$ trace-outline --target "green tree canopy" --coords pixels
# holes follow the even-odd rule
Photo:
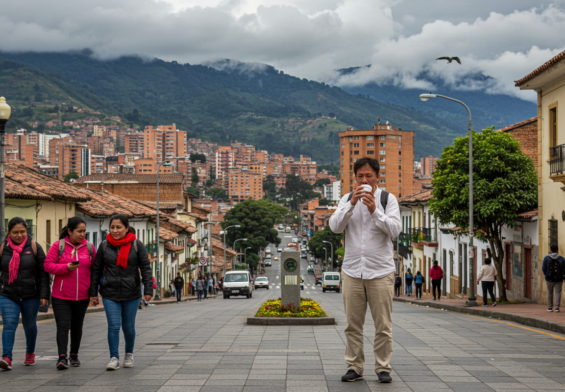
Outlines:
[[[320,178],[315,182],[314,187],[322,187],[324,185],[329,185],[331,182],[329,178]]]
[[[337,234],[333,233],[328,225],[322,231],[318,231],[314,232],[312,237],[308,243],[310,251],[314,256],[323,260],[325,259],[325,252],[323,248],[326,247],[327,249],[328,261],[331,260],[331,248],[330,244],[325,243],[322,241],[329,241],[333,246],[334,256],[333,258],[334,262],[334,266],[337,259],[337,255],[336,251],[341,247],[341,242],[343,238],[343,233]]]
[[[479,240],[488,241],[493,255],[494,264],[498,271],[497,280],[501,301],[506,300],[506,281],[502,273],[504,250],[502,242],[502,231],[505,226],[514,227],[519,213],[537,208],[537,175],[532,160],[520,150],[519,142],[513,139],[509,134],[494,131],[493,127],[485,129],[480,133],[473,133],[473,183],[474,223],[476,236]],[[429,203],[431,211],[443,225],[451,222],[465,231],[469,229],[469,135],[455,139],[454,145],[446,147],[436,165],[436,170],[433,174],[433,196]]]
[[[193,188],[198,188],[199,178],[197,171],[195,167],[192,167],[191,173],[191,184]]]
[[[198,160],[202,162],[200,163],[206,163],[206,159],[207,159],[206,155],[201,153],[191,153],[189,157],[190,161],[194,163],[195,162]]]
[[[224,190],[221,188],[214,187],[207,190],[206,189],[206,194],[212,198],[212,199],[216,199],[229,200],[229,198],[226,194]]]
[[[194,187],[187,187],[185,191],[192,194],[197,195],[195,196],[200,197],[200,192],[198,188]]]
[[[274,200],[277,194],[276,185],[277,185],[273,176],[271,175],[267,175],[263,183],[263,190],[265,193],[265,198],[267,199]]]
[[[320,194],[313,191],[312,189],[312,185],[303,179],[299,176],[294,174],[287,174],[286,179],[286,184],[285,188],[281,188],[281,190],[284,189],[284,193],[286,197],[291,199],[290,202],[290,207],[293,209],[298,209],[298,205],[306,201],[320,196]]]
[[[71,182],[71,180],[75,180],[79,178],[79,174],[73,171],[72,171],[65,175],[64,178],[64,182]]]

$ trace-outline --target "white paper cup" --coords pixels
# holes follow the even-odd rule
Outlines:
[[[372,193],[372,189],[373,190],[371,186],[367,184],[364,184],[360,186],[362,187],[364,191],[371,193]]]

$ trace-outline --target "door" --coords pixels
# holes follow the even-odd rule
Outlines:
[[[505,244],[505,259],[506,269],[505,267],[506,273],[506,290],[511,290],[511,280],[512,275],[511,262],[511,248],[510,244]]]
[[[473,248],[473,277],[474,293],[476,297],[477,285],[477,271],[478,255],[477,248],[475,245]]]
[[[531,299],[531,283],[532,279],[531,260],[531,249],[524,249],[525,253],[525,268],[526,272],[525,287],[525,297],[529,299]]]
[[[459,282],[459,293],[464,293],[463,278],[463,262],[462,258],[463,258],[462,244],[459,244],[458,248],[459,252],[458,256],[459,256],[458,270]]]
[[[463,275],[462,273],[463,281],[463,288],[462,293],[464,294],[468,294],[468,259],[467,244],[463,244]]]
[[[429,284],[429,280],[427,264],[427,256],[424,256],[423,261],[424,261],[423,268],[423,274],[425,278],[426,281],[425,282],[423,289],[424,292],[429,292],[428,286]]]
[[[447,276],[447,260],[446,249],[443,249],[442,257],[443,261],[443,268],[444,274],[443,285],[442,290],[443,288],[443,293],[446,293],[446,288]]]

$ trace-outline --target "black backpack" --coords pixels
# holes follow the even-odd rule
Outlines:
[[[386,212],[386,209],[388,202],[389,193],[385,191],[381,191],[380,202],[383,208],[384,212]],[[347,201],[349,202],[352,198],[352,193],[353,192],[349,193]]]
[[[551,282],[558,282],[563,280],[563,272],[564,274],[563,267],[562,263],[561,258],[557,259],[550,258],[548,265],[548,270],[547,277],[546,279]]]

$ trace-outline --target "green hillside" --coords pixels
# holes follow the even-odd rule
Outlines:
[[[148,62],[136,57],[125,57],[110,61],[100,61],[92,58],[88,52],[76,53],[0,53],[0,58],[26,64],[26,67],[7,69],[0,66],[0,79],[9,78],[9,82],[0,84],[1,91],[11,102],[15,100],[22,106],[34,95],[30,89],[37,83],[40,87],[44,100],[64,97],[110,115],[118,115],[139,126],[175,123],[178,127],[187,131],[188,135],[227,144],[231,140],[253,143],[259,149],[296,156],[302,154],[309,156],[321,163],[338,161],[338,133],[350,125],[358,129],[369,128],[380,120],[406,130],[416,131],[416,157],[432,154],[438,156],[445,145],[449,145],[457,134],[442,122],[417,110],[379,102],[366,96],[354,96],[336,87],[290,76],[264,65],[250,72],[244,63],[221,71],[211,67],[156,60]],[[336,116],[337,120],[326,118],[331,114]]]

